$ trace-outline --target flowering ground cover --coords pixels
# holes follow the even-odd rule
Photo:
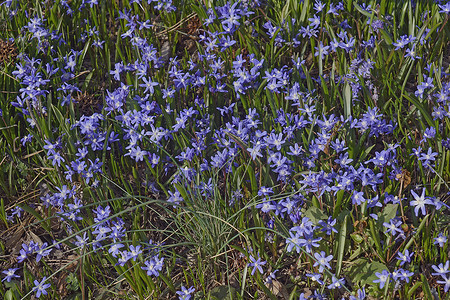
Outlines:
[[[6,299],[450,299],[449,231],[450,227],[450,3],[445,1],[277,1],[116,0],[28,1],[6,0],[0,4],[0,296]]]

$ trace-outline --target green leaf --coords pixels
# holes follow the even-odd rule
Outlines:
[[[42,216],[29,206],[25,204],[20,204],[19,207],[23,209],[25,211],[33,215],[39,222],[46,231],[51,232],[51,231],[50,227],[46,224],[44,219]]]
[[[408,299],[412,299],[416,290],[423,285],[422,282],[416,282],[413,287],[409,288],[408,292],[407,293],[407,297]]]
[[[218,286],[212,289],[209,293],[210,299],[225,300],[230,300],[235,299],[236,291],[237,290],[233,287],[228,285],[221,285],[223,286]]]
[[[258,187],[255,175],[255,171],[254,171],[252,166],[249,165],[247,170],[247,174],[248,173],[251,185],[251,193],[254,198],[257,195]]]
[[[353,6],[362,14],[369,18],[372,18],[372,14],[363,9],[358,5],[356,1],[354,3],[353,1]]]
[[[9,289],[5,294],[5,300],[13,300],[14,298],[13,299],[13,294],[11,290]]]
[[[434,299],[434,297],[432,295],[430,287],[426,278],[424,274],[420,274],[423,286],[423,291],[427,297],[425,298],[430,299]]]
[[[313,223],[315,225],[317,225],[320,220],[324,220],[328,218],[328,216],[318,208],[314,206],[312,206],[305,212],[305,216],[309,218]]]
[[[344,101],[344,116],[346,119],[350,116],[351,116],[352,97],[351,89],[349,83],[346,83],[344,87],[344,95],[343,93]]]
[[[245,290],[246,281],[247,277],[248,269],[248,265],[245,265],[245,266],[242,277],[242,282],[241,280],[242,284],[240,294],[241,298],[243,297]]]
[[[373,242],[375,243],[376,249],[379,255],[383,255],[381,254],[383,253],[380,241],[380,237],[378,233],[379,232],[375,230],[375,224],[373,219],[369,219],[369,224],[370,232]]]
[[[175,187],[181,195],[185,201],[189,199],[189,197],[186,190],[183,186],[183,185],[177,183],[173,185],[175,186]]]
[[[370,152],[376,145],[377,144],[375,144],[371,146],[366,148],[361,154],[359,160],[361,162],[363,162],[366,157],[367,157]]]
[[[91,70],[93,71],[89,72],[85,79],[83,83],[83,90],[86,90],[91,80],[95,70]]]
[[[372,282],[378,278],[375,274],[376,272],[380,273],[384,270],[388,270],[385,264],[375,261],[371,262],[365,258],[361,258],[357,260],[356,259],[355,263],[350,266],[346,271],[347,276],[351,278],[352,282],[356,282],[362,286],[366,284],[377,285],[377,284]]]
[[[385,30],[384,29],[380,29],[380,31],[386,43],[386,44],[391,45],[393,42],[391,35]]]
[[[4,200],[3,198],[0,198],[0,220],[1,220],[6,224],[4,225],[8,225],[7,217],[5,209]]]
[[[299,22],[301,23],[305,21],[306,20],[307,12],[308,14],[309,4],[309,0],[304,0],[302,4],[302,8]]]
[[[425,119],[430,127],[435,127],[434,121],[432,119],[430,115],[426,110],[424,106],[414,97],[412,97],[406,94],[402,94],[403,98],[404,97],[413,104],[414,104],[415,107],[419,109]]]
[[[355,232],[353,233],[351,233],[350,236],[357,244],[361,244],[364,240],[364,238],[359,234]]]
[[[339,231],[338,250],[337,256],[336,271],[336,276],[339,276],[342,266],[344,256],[345,252],[345,247],[347,235],[347,225],[348,215],[346,215],[341,225],[341,227]]]
[[[430,215],[428,213],[422,220],[417,230],[414,235],[408,242],[405,247],[403,251],[409,248],[417,237],[419,237],[419,236],[425,225]]]
[[[287,0],[281,12],[281,20],[287,20],[287,18],[289,15],[291,11],[290,6],[291,6],[290,3],[292,1],[288,0]]]
[[[378,224],[381,229],[384,223],[386,222],[387,223],[397,215],[398,206],[400,206],[397,204],[387,204],[383,210],[383,211],[379,213],[379,217],[377,223]]]

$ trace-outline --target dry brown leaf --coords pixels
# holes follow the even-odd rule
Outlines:
[[[71,264],[67,265],[66,270],[71,271],[73,271],[78,264],[79,256],[77,255],[70,255],[66,258],[71,262],[69,263]]]
[[[403,183],[403,188],[405,188],[411,183],[412,177],[411,179],[411,174],[408,170],[404,169],[403,169],[401,174],[397,174],[396,177],[399,180]]]
[[[30,231],[29,234],[35,243],[39,244],[40,245],[44,244],[43,243],[42,241],[37,235]]]
[[[276,296],[285,299],[289,299],[289,295],[284,285],[278,281],[276,280],[272,280],[271,283],[266,284],[267,288]]]
[[[20,244],[20,240],[22,237],[25,231],[23,226],[21,224],[10,236],[9,235],[5,241],[5,246],[7,249],[11,249],[16,245]]]

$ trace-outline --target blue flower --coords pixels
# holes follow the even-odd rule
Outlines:
[[[444,247],[444,246],[447,241],[447,237],[445,236],[441,233],[439,233],[438,237],[434,238],[434,243],[435,245],[438,244],[440,248]]]
[[[352,195],[352,204],[355,205],[360,205],[367,200],[364,197],[364,193],[362,192],[354,192]]]
[[[117,244],[115,244],[111,245],[111,246],[108,250],[108,251],[112,256],[117,258],[117,255],[120,253],[119,249],[123,247],[124,247],[124,245],[119,243]]]
[[[327,13],[328,14],[333,14],[335,16],[339,16],[339,11],[342,10],[343,10],[343,6],[342,2],[339,2],[336,6],[332,3],[330,3],[330,7]]]
[[[144,93],[150,92],[150,94],[151,96],[154,92],[154,87],[159,85],[159,83],[157,82],[153,82],[149,76],[148,80],[147,78],[143,78],[144,83],[138,86],[145,87]]]
[[[410,277],[414,275],[414,273],[410,271],[402,269],[400,269],[399,272],[399,278],[402,280],[406,281],[408,284],[409,282]]]
[[[329,51],[330,46],[324,46],[321,40],[318,47],[315,47],[316,53],[315,51],[314,56],[319,56],[319,59],[322,60],[323,60],[324,56],[328,55],[329,54],[328,49]]]
[[[254,160],[257,158],[255,157],[261,157],[263,156],[261,152],[260,153],[261,147],[261,146],[257,144],[252,148],[247,148],[247,150],[249,153],[253,161]]]
[[[111,232],[111,229],[109,227],[101,226],[97,226],[97,228],[91,233],[95,235],[96,235],[96,241],[101,241],[107,238],[107,233]]]
[[[173,81],[175,85],[176,90],[183,89],[181,88],[186,88],[187,86],[190,82],[190,76],[187,72],[186,74],[178,75]]]
[[[315,266],[313,267],[319,266],[319,273],[322,273],[325,267],[326,268],[331,269],[331,267],[329,263],[333,258],[333,256],[332,255],[326,256],[326,253],[323,251],[321,251],[319,255],[319,253],[315,253],[314,256],[316,260],[316,261],[313,266]]]
[[[322,274],[318,273],[314,273],[310,274],[309,273],[305,275],[310,278],[311,278],[311,280],[315,281],[320,284],[323,285],[324,283],[321,279]]]
[[[364,300],[366,298],[366,294],[364,286],[362,289],[358,289],[357,293],[357,297],[351,296],[350,295],[350,300]]]
[[[293,232],[292,229],[289,233],[290,237],[286,239],[287,248],[287,252],[291,252],[294,248],[295,247],[296,252],[299,253],[300,253],[300,242],[301,234],[300,236],[299,232]]]
[[[51,285],[50,283],[46,284],[44,284],[47,279],[47,278],[45,275],[40,283],[38,280],[34,280],[35,287],[32,290],[36,292],[36,296],[38,299],[41,295],[46,295],[49,293],[46,291]]]
[[[445,263],[445,265],[442,263],[440,263],[437,267],[436,265],[432,265],[433,270],[437,271],[435,272],[437,273],[432,273],[432,275],[437,276],[442,276],[442,277],[446,276],[446,274],[450,272],[449,269],[450,262],[448,259]]]
[[[43,243],[43,244],[36,252],[37,256],[36,257],[36,262],[39,262],[41,258],[49,255],[52,249],[45,249],[49,246],[48,245],[47,243]]]
[[[423,152],[419,158],[420,161],[422,161],[423,165],[427,167],[427,166],[429,167],[430,166],[430,162],[434,162],[435,160],[435,156],[436,156],[439,154],[435,152],[434,153],[431,147],[429,147],[428,150],[427,154],[423,154]]]
[[[228,2],[221,10],[222,14],[220,18],[221,19],[225,19],[221,22],[225,29],[226,28],[231,28],[234,26],[239,26],[240,24],[238,20],[240,19],[239,13],[240,14],[241,13],[241,9],[236,9],[236,7],[239,3],[240,2],[235,2],[230,8]]]
[[[440,284],[445,284],[444,287],[444,292],[447,293],[450,288],[450,277],[443,276],[443,279],[445,280],[437,280],[436,282]]]
[[[216,17],[213,10],[211,8],[209,9],[208,10],[208,18],[204,20],[203,25],[205,26],[209,26],[209,25],[214,23],[214,21],[216,18]]]
[[[82,248],[86,245],[87,245],[88,241],[89,241],[89,237],[87,236],[87,232],[84,232],[83,237],[81,237],[77,235],[74,237],[78,240],[74,242],[76,246]]]
[[[21,254],[16,258],[19,263],[23,262],[26,258],[27,259],[29,253],[25,252],[27,251],[23,249],[20,249],[19,253]]]
[[[343,42],[340,43],[340,47],[346,51],[348,54],[353,47],[354,47],[355,41],[355,37],[353,37],[349,39],[346,38],[347,41],[345,43]]]
[[[421,59],[421,57],[417,55],[417,54],[415,50],[415,46],[411,46],[413,47],[407,49],[406,52],[405,57],[410,57],[413,61],[417,59]]]
[[[2,279],[2,282],[6,280],[8,282],[9,282],[14,278],[20,278],[20,276],[15,274],[15,272],[20,268],[10,268],[7,270],[1,272],[6,275],[6,277]]]
[[[333,232],[337,233],[338,231],[333,227],[336,223],[336,219],[333,219],[331,215],[327,220],[326,222],[322,220],[319,221],[319,225],[322,227],[321,230],[321,231],[326,233],[327,235],[331,235],[332,231]]]
[[[315,15],[307,20],[311,22],[310,24],[313,28],[317,28],[320,25],[321,21],[320,23],[320,18],[316,15]]]
[[[142,149],[138,146],[130,148],[129,153],[128,153],[124,155],[128,155],[132,158],[137,162],[139,161],[143,161],[144,159],[148,154],[148,152],[144,150],[140,150]]]
[[[349,156],[348,152],[344,152],[346,153],[340,155],[339,158],[334,161],[335,162],[341,166],[343,168],[344,168],[348,167],[348,163],[349,164],[354,160],[347,157]]]
[[[375,283],[379,283],[379,286],[381,290],[385,285],[389,279],[391,275],[387,270],[383,270],[382,273],[376,272],[375,275],[379,278],[372,281]]]
[[[410,263],[411,261],[411,259],[414,254],[414,252],[409,253],[409,251],[407,248],[404,252],[404,254],[399,251],[397,255],[399,257],[397,258],[400,262],[400,266],[402,266],[406,263]]]
[[[250,254],[250,259],[251,263],[248,264],[249,267],[253,267],[251,274],[253,276],[257,269],[261,274],[264,272],[262,268],[262,266],[266,264],[266,261],[262,261],[258,254],[258,259],[256,259],[252,256]]]
[[[103,44],[106,42],[98,39],[95,39],[92,43],[92,45],[98,48],[99,48],[103,49]]]
[[[395,50],[403,49],[404,47],[415,39],[416,38],[412,36],[402,35],[393,45],[396,47]]]
[[[314,238],[312,233],[308,233],[304,234],[304,239],[300,239],[299,243],[301,247],[305,247],[305,250],[309,253],[311,253],[312,249],[312,247],[317,247],[321,246],[318,243],[318,242],[323,239],[320,237]]]
[[[266,213],[270,212],[271,210],[275,210],[276,208],[272,201],[265,201],[265,202],[258,204],[255,207],[261,210],[261,212]]]
[[[440,4],[438,5],[441,10],[440,9],[439,13],[444,13],[448,15],[450,15],[450,2],[448,2],[448,3],[440,5]]]
[[[345,280],[344,278],[338,279],[334,276],[332,278],[332,282],[329,286],[328,284],[328,289],[333,289],[340,288],[344,286]]]
[[[117,265],[124,266],[131,257],[130,252],[126,251],[122,251],[121,253],[121,257],[119,258],[117,263],[115,264]]]
[[[389,223],[384,222],[383,225],[383,226],[387,228],[386,233],[390,233],[395,236],[397,233],[401,233],[402,231],[401,229],[402,221],[394,219],[391,219]]]
[[[414,206],[415,207],[414,212],[415,210],[415,214],[417,217],[419,213],[419,209],[421,210],[422,214],[422,215],[426,215],[425,203],[426,204],[434,204],[433,202],[425,197],[425,188],[423,188],[421,196],[418,196],[412,189],[411,192],[412,196],[413,194],[414,200],[412,201],[410,201],[410,205]]]
[[[129,251],[131,259],[133,259],[135,262],[138,257],[140,253],[141,254],[144,252],[140,249],[141,247],[140,245],[135,247],[136,246],[130,245],[129,248],[130,251]]]
[[[177,291],[176,294],[179,295],[179,300],[189,300],[191,299],[191,295],[195,290],[195,288],[193,287],[191,287],[188,289],[183,286],[181,287],[181,291]]]
[[[161,271],[163,266],[164,257],[160,258],[157,257],[159,256],[155,256],[148,260],[143,263],[147,266],[140,268],[147,271],[147,275],[149,276],[153,276],[158,277],[159,275],[159,271]]]
[[[316,0],[313,9],[314,7],[314,10],[318,13],[322,11],[326,6],[326,4],[323,4],[320,0]]]

